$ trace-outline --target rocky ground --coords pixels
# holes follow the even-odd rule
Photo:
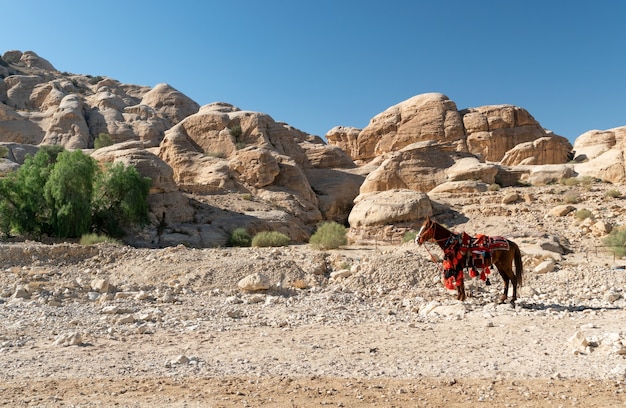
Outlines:
[[[451,228],[471,233],[502,234],[519,243],[524,253],[525,281],[516,305],[494,303],[501,290],[501,281],[495,272],[488,287],[482,281],[468,281],[469,299],[461,304],[439,281],[439,264],[431,262],[429,252],[436,256],[440,253],[433,245],[375,243],[319,252],[304,244],[281,248],[140,249],[119,245],[40,244],[33,242],[6,242],[0,246],[0,406],[197,406],[210,407],[253,406],[419,406],[599,407],[626,406],[626,273],[623,259],[616,258],[602,246],[602,227],[626,225],[622,199],[606,197],[607,190],[620,188],[603,184],[589,187],[554,185],[475,194],[446,195],[432,199],[455,210],[439,217]],[[261,291],[244,291],[237,286],[241,279],[257,272],[267,277],[272,287]],[[591,218],[579,219],[574,211],[564,214],[563,205],[590,210]],[[565,198],[574,192],[579,199]]]

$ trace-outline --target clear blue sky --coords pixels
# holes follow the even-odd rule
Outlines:
[[[513,104],[527,109],[544,127],[572,140],[588,130],[626,126],[626,1],[528,0],[523,1],[345,0],[280,0],[76,1],[33,0],[28,2],[3,1],[0,10],[2,16],[0,54],[8,50],[34,51],[51,62],[59,71],[108,76],[124,83],[152,86],[165,81],[202,105],[217,101],[232,103],[242,109],[263,112],[304,131],[322,136],[335,125],[365,127],[374,115],[414,95],[429,92],[445,93],[460,109],[495,104]]]

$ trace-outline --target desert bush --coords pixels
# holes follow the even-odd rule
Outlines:
[[[89,233],[81,236],[79,243],[86,246],[93,245],[99,243],[110,243],[119,244],[119,241],[106,235],[102,235],[95,233]]]
[[[94,149],[99,149],[113,144],[113,140],[109,134],[101,133],[95,138],[94,143]]]
[[[237,139],[243,134],[242,129],[240,125],[235,125],[230,128],[230,134],[236,139]]]
[[[567,203],[568,204],[575,204],[579,202],[580,198],[578,194],[574,192],[566,192],[563,197],[563,202]]]
[[[573,177],[569,177],[571,178],[562,178],[560,181],[561,184],[567,186],[577,186],[580,182],[577,178]]]
[[[273,247],[288,246],[290,242],[290,238],[284,234],[276,231],[266,231],[256,234],[252,240],[251,245],[254,247]]]
[[[4,146],[0,146],[0,158],[4,158],[7,157],[8,153],[9,153],[9,149],[8,148]]]
[[[615,190],[611,189],[613,190],[608,190],[605,194],[606,197],[615,198],[619,198],[621,197],[621,193],[617,190]]]
[[[495,183],[491,184],[490,184],[488,188],[488,191],[492,191],[493,192],[498,191],[502,188],[501,187],[499,184]]]
[[[247,247],[251,246],[252,241],[250,236],[245,228],[240,227],[233,230],[227,242],[227,245],[233,247]]]
[[[576,211],[575,215],[577,219],[582,221],[588,218],[592,215],[591,211],[585,208],[577,211]]]
[[[604,245],[612,249],[616,256],[622,256],[626,255],[626,227],[620,227],[612,230],[603,240]]]
[[[402,239],[402,243],[413,242],[417,236],[417,232],[415,231],[407,231],[404,235]]]
[[[594,181],[594,178],[589,176],[582,176],[584,177],[580,178],[580,182],[583,187],[588,190],[590,189]]]
[[[344,226],[335,222],[325,222],[320,225],[314,234],[310,237],[309,243],[314,247],[318,249],[335,249],[347,244],[346,229]]]
[[[253,199],[253,198],[252,194],[248,193],[243,193],[241,196],[241,198],[248,201],[252,201]]]

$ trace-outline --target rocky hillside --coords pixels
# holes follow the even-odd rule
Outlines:
[[[164,83],[149,87],[121,83],[111,78],[58,72],[51,63],[31,51],[7,51],[0,57],[0,144],[8,148],[8,155],[0,160],[0,174],[14,170],[41,145],[59,144],[69,149],[81,149],[103,163],[118,161],[134,165],[153,182],[150,199],[152,225],[129,236],[128,242],[138,246],[161,247],[183,244],[194,247],[223,246],[234,228],[245,227],[251,235],[264,230],[276,230],[287,234],[295,242],[306,242],[320,221],[331,220],[349,225],[352,242],[396,239],[408,229],[414,229],[423,215],[453,212],[432,200],[438,194],[454,192],[483,193],[498,186],[543,185],[571,177],[589,177],[613,183],[623,183],[626,177],[623,155],[626,127],[582,134],[572,146],[569,141],[543,128],[526,109],[506,104],[460,109],[447,96],[435,93],[418,95],[377,114],[364,129],[335,127],[323,139],[278,122],[265,113],[246,111],[224,102],[215,102],[202,107],[179,91]],[[108,133],[115,144],[94,151],[96,137]]]

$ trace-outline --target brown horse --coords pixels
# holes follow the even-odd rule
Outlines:
[[[523,266],[520,249],[517,244],[510,240],[506,239],[506,243],[508,243],[508,248],[504,249],[491,250],[489,259],[485,266],[495,265],[504,282],[504,291],[500,298],[500,303],[504,303],[508,295],[509,281],[513,287],[512,304],[517,298],[517,288],[522,285],[523,270]],[[444,252],[444,259],[448,258],[449,254],[453,253],[451,245],[455,245],[455,239],[460,234],[455,234],[436,222],[427,217],[417,235],[415,240],[418,245],[422,245],[425,241],[435,241]],[[457,268],[452,271],[445,271],[446,278],[452,276],[456,273],[460,274],[459,279],[456,279],[457,299],[464,301],[466,297],[463,281],[463,267],[469,266],[465,263],[459,263]],[[513,263],[515,266],[515,272],[513,269]]]

